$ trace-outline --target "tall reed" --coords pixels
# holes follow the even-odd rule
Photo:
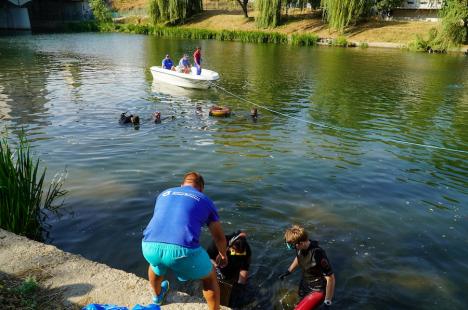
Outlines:
[[[37,240],[41,240],[44,229],[45,221],[47,217],[47,212],[57,212],[59,208],[63,205],[63,201],[56,203],[57,199],[64,196],[67,192],[61,188],[64,180],[63,175],[56,175],[47,189],[45,182],[46,169],[39,169],[39,159],[34,159],[28,142],[24,134],[21,134],[15,150],[11,148],[6,137],[0,138],[0,227],[15,233]]]

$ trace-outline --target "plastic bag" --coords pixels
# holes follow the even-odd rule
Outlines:
[[[161,309],[160,306],[159,306],[155,304],[151,304],[147,306],[143,306],[138,304],[136,305],[131,309],[134,310],[159,310]]]
[[[83,308],[81,309],[84,310],[129,310],[127,309],[129,308],[120,306],[109,304],[89,304]]]

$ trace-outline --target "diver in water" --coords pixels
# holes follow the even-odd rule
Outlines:
[[[159,112],[154,112],[153,115],[153,121],[156,123],[161,123],[161,113]]]
[[[238,231],[236,232],[225,236],[228,247],[227,253],[228,263],[226,266],[218,266],[218,251],[214,242],[208,247],[207,252],[215,269],[216,269],[218,280],[222,286],[222,282],[232,285],[232,289],[230,299],[226,305],[232,307],[239,307],[245,300],[245,294],[248,278],[251,259],[251,250],[247,240],[246,232]]]
[[[280,275],[278,279],[282,280],[293,272],[299,266],[302,271],[302,278],[300,282],[298,294],[301,298],[301,300],[294,310],[310,310],[318,308],[321,305],[331,306],[334,293],[335,281],[335,277],[330,263],[324,250],[319,246],[317,241],[308,240],[308,235],[304,228],[298,225],[294,225],[285,231],[285,241],[288,248],[295,251],[296,256],[286,272]]]
[[[258,117],[258,112],[257,108],[252,108],[250,112],[250,114],[253,120],[256,121]]]
[[[140,124],[140,120],[138,115],[132,115],[134,114],[127,115],[128,112],[124,112],[126,113],[121,113],[119,121],[120,124],[127,124],[131,123],[136,126]]]
[[[158,124],[162,122],[162,120],[169,119],[173,120],[177,118],[173,115],[164,117],[164,118],[161,117],[161,113],[157,111],[152,114],[152,119],[154,123]]]

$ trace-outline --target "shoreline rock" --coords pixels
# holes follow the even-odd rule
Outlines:
[[[79,309],[89,303],[110,303],[131,308],[136,304],[148,304],[151,299],[150,285],[147,280],[121,270],[114,269],[106,265],[88,260],[81,256],[65,252],[52,245],[44,244],[0,229],[0,273],[5,273],[11,276],[26,277],[32,275],[40,278],[40,285],[50,290],[61,294],[64,308],[69,309]],[[169,310],[184,309],[207,309],[207,305],[203,299],[180,292],[171,291],[166,298],[166,304],[160,308]]]

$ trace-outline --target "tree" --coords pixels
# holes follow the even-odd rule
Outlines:
[[[112,17],[111,13],[104,0],[89,0],[89,4],[92,10],[94,16],[97,21],[101,23],[107,23],[112,22]]]
[[[248,6],[247,8],[249,0],[236,0],[242,8],[243,12],[245,17],[248,18]]]
[[[366,4],[367,0],[322,0],[321,4],[322,4],[325,19],[331,27],[343,32],[346,27],[352,22],[355,22],[365,12]]]
[[[257,26],[262,28],[266,28],[275,27],[279,25],[281,17],[281,5],[282,0],[256,0],[255,3],[258,14],[256,20]]]
[[[203,9],[202,0],[151,0],[149,6],[149,14],[154,24],[163,23],[167,22],[171,24],[176,24],[184,22],[186,18],[190,17],[202,11]]]
[[[445,44],[447,47],[451,45],[457,45],[468,41],[468,0],[446,0],[440,14],[442,20],[441,23],[440,39],[445,42]]]

